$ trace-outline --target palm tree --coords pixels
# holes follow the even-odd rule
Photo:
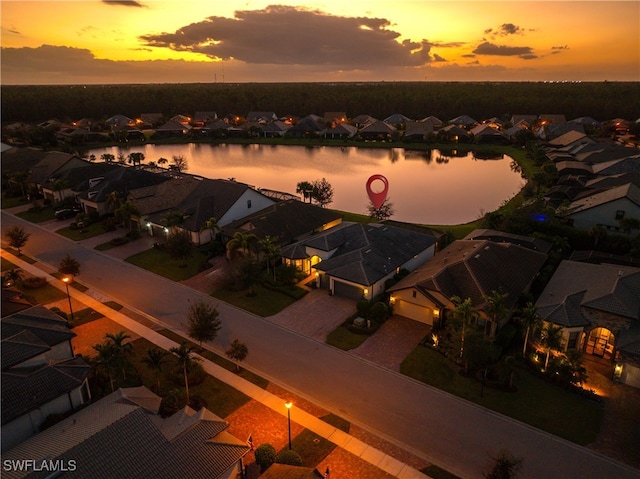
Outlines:
[[[201,359],[193,356],[193,349],[189,347],[186,341],[183,341],[179,347],[173,347],[169,351],[177,356],[177,362],[178,366],[182,369],[185,385],[187,404],[188,404],[190,399],[189,396],[188,373],[190,368],[195,361],[201,361]]]
[[[247,234],[238,231],[234,233],[234,234],[232,239],[228,241],[226,246],[227,250],[227,256],[231,259],[233,252],[238,249],[242,249],[242,253],[246,258],[248,256],[249,250],[251,243],[257,240],[257,236],[251,233]]]
[[[144,161],[145,157],[144,153],[140,152],[133,152],[128,155],[127,159],[128,163],[132,164],[134,166],[140,165]]]
[[[521,310],[518,317],[521,324],[526,328],[522,354],[525,358],[530,334],[538,330],[541,324],[542,320],[536,308],[532,302],[527,302],[525,306]]]
[[[461,322],[461,341],[459,357],[462,361],[464,354],[465,333],[466,327],[476,315],[470,297],[463,300],[458,296],[455,296],[451,299],[456,306],[452,312],[454,317]]]
[[[22,269],[16,268],[12,268],[5,273],[2,277],[2,287],[8,287],[13,285],[19,281],[23,279],[24,273]]]
[[[208,230],[211,231],[211,237],[212,241],[215,237],[216,233],[221,231],[220,225],[219,227],[216,217],[210,217],[202,226],[200,229],[201,233]]]
[[[168,163],[168,159],[162,157],[158,159],[157,163],[160,167],[161,166]]]
[[[115,155],[113,154],[105,153],[100,156],[100,158],[103,162],[107,163],[111,163],[115,161]]]
[[[178,226],[184,223],[185,217],[180,211],[172,210],[165,214],[163,218],[166,223],[168,229],[172,232],[176,231]]]
[[[543,328],[542,333],[542,343],[547,349],[545,362],[544,369],[546,370],[548,366],[551,351],[559,351],[562,346],[562,327],[551,323],[547,323],[547,325]]]
[[[486,304],[485,310],[490,320],[498,327],[508,315],[509,311],[505,305],[505,301],[507,300],[509,295],[506,293],[500,293],[499,291],[493,290],[490,295],[486,295],[483,297]]]
[[[302,181],[297,184],[296,189],[296,193],[301,194],[303,195],[303,199],[309,199],[310,204],[311,202],[313,188],[313,184],[311,182],[307,181]]]
[[[105,342],[105,343],[93,345],[93,349],[99,354],[92,360],[96,366],[97,370],[106,374],[110,382],[111,392],[115,392],[114,383],[114,376],[113,378],[114,371],[118,364],[118,359],[115,352],[115,348],[113,342]]]
[[[277,237],[266,236],[261,240],[259,242],[260,246],[266,257],[267,273],[269,273],[269,268],[271,261],[279,257],[281,252],[279,247],[276,243],[278,239]],[[274,282],[276,278],[275,275],[275,266],[274,264],[273,272]]]
[[[120,367],[121,367],[123,379],[126,379],[126,367],[129,363],[128,357],[133,354],[133,347],[131,343],[124,343],[125,340],[132,338],[124,330],[117,333],[106,333],[105,338],[113,344],[114,352]]]
[[[105,199],[105,207],[107,211],[113,212],[122,206],[122,202],[116,191],[114,190],[107,195]]]
[[[114,215],[118,218],[124,223],[128,225],[130,232],[132,229],[133,221],[131,220],[132,216],[138,216],[140,213],[137,207],[131,201],[127,201],[114,211]]]
[[[11,177],[11,180],[18,184],[20,186],[23,198],[24,197],[26,197],[26,192],[25,188],[26,184],[26,181],[29,176],[29,172],[25,170],[21,170],[21,171],[14,172]]]
[[[156,391],[159,395],[160,391],[160,377],[164,366],[166,362],[166,357],[169,353],[167,351],[154,346],[146,349],[146,355],[142,358],[142,362],[155,372],[156,375],[157,389]]]

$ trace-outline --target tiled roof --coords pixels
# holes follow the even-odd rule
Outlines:
[[[83,191],[79,196],[86,199],[90,192],[95,195],[90,199],[94,202],[98,203],[103,202],[110,193],[115,191],[119,198],[125,198],[129,192],[161,183],[168,180],[167,176],[157,174],[141,169],[123,166],[106,174],[103,180],[91,187],[88,181],[79,186],[75,191]]]
[[[301,242],[304,246],[327,251],[335,251],[330,257],[315,265],[316,269],[323,271],[332,276],[367,286],[374,283],[405,264],[409,260],[427,249],[437,241],[435,237],[399,228],[378,224],[343,223],[337,226]],[[297,250],[293,246],[282,253],[284,255]]]
[[[31,332],[27,330],[22,330],[11,336],[5,336],[4,325],[3,328],[3,335],[1,347],[1,367],[2,371],[19,364],[29,359],[39,355],[51,349],[49,345],[44,342]]]
[[[446,302],[441,306],[449,306],[451,297],[471,298],[474,307],[482,308],[484,303],[483,296],[489,295],[494,291],[500,291],[508,294],[507,308],[513,307],[520,295],[531,282],[546,261],[547,255],[510,243],[496,243],[486,240],[458,240],[453,243],[415,270],[388,290],[391,291],[415,287],[425,294],[434,298],[445,298]]]
[[[636,320],[640,319],[640,269],[618,265],[585,263],[565,260],[559,266],[537,301],[536,306],[540,311],[548,315],[550,321],[558,320],[561,325],[580,325],[580,319],[574,314],[569,317],[569,313],[575,313],[576,305]],[[567,311],[566,318],[557,312],[560,306]],[[580,302],[576,303],[579,298]]]
[[[233,222],[224,228],[225,235],[232,236],[235,231],[241,231],[244,225],[251,224],[251,233],[261,238],[268,236],[273,238],[277,237],[280,244],[286,245],[296,238],[316,231],[325,225],[340,219],[341,215],[329,209],[294,200],[288,200],[277,203],[248,216]]]
[[[639,206],[640,206],[640,188],[630,183],[629,184],[623,185],[602,191],[574,201],[568,207],[568,216],[591,209],[598,206],[613,202],[620,199],[625,198]]]
[[[586,326],[590,322],[581,314],[580,305],[586,291],[581,291],[565,297],[567,298],[562,303],[543,306],[538,309],[538,314],[545,320],[566,327],[573,327]]]
[[[80,387],[89,372],[90,367],[79,358],[72,358],[67,360],[58,361],[27,368],[14,368],[2,372],[2,424],[4,425],[25,414],[47,403]]]
[[[154,478],[167,479],[181,477],[197,479],[213,479],[223,477],[249,450],[248,445],[225,431],[229,424],[205,409],[197,412],[187,408],[164,420],[140,407],[121,403],[122,397],[129,395],[113,393],[2,455],[4,459],[30,459],[46,457],[53,460],[74,461],[78,468],[67,476],[71,477],[97,479],[121,477]],[[11,470],[6,477],[46,477],[46,473],[21,474]],[[168,438],[163,432],[166,423],[171,433]]]
[[[496,242],[506,242],[514,244],[547,254],[553,245],[546,241],[533,237],[513,234],[491,229],[475,229],[464,238],[466,240],[483,240],[487,239]]]
[[[6,338],[14,336],[20,332],[25,330],[29,331],[46,344],[52,346],[71,339],[77,335],[70,330],[68,322],[53,312],[41,306],[35,306],[35,307],[22,311],[13,315],[2,318],[2,323],[1,333],[3,342]]]

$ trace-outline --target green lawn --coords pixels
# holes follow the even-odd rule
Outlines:
[[[292,439],[292,450],[296,451],[301,457],[303,461],[303,465],[307,467],[315,467],[331,453],[335,449],[336,445],[308,429],[304,429],[303,431]],[[330,414],[319,418],[322,420],[347,433],[349,432],[350,426],[349,422],[335,415]]]
[[[252,296],[248,296],[248,290],[233,291],[225,288],[216,291],[211,295],[220,300],[234,305],[240,308],[260,316],[265,317],[274,315],[295,302],[294,298],[275,290],[267,289],[257,283],[253,288],[255,294]]]
[[[94,222],[82,229],[75,228],[73,229],[68,226],[55,231],[56,233],[66,237],[74,241],[79,241],[104,234],[105,230],[100,222]]]
[[[201,265],[207,260],[207,256],[194,248],[192,256],[188,259],[185,267],[182,267],[178,261],[170,257],[169,254],[156,248],[152,248],[127,258],[126,261],[137,266],[160,275],[177,282],[185,280],[199,273]]]
[[[23,197],[14,197],[8,198],[4,195],[2,195],[1,200],[1,206],[0,204],[1,209],[7,209],[23,205],[28,203],[27,199]]]
[[[326,343],[337,348],[347,351],[356,348],[369,338],[369,335],[361,334],[356,334],[348,330],[345,326],[341,325],[330,333],[328,334]]]
[[[34,223],[39,223],[53,219],[54,219],[54,208],[51,206],[45,206],[35,211],[27,211],[18,213],[15,215],[25,220]]]
[[[602,405],[545,381],[524,369],[519,369],[516,381],[517,392],[505,392],[485,387],[481,398],[481,384],[474,379],[460,375],[456,366],[439,353],[428,347],[418,346],[405,360],[401,366],[401,372],[420,381],[503,414],[581,445],[586,445],[596,440],[603,414]]]
[[[20,281],[17,285],[18,289],[23,292],[27,300],[31,302],[31,303],[44,305],[67,298],[67,295],[53,286],[49,284],[39,288],[30,289],[23,286]]]

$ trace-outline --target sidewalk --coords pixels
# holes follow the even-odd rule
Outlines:
[[[394,477],[401,479],[427,479],[428,476],[361,440],[336,428],[307,412],[297,408],[294,422],[330,441],[345,451],[352,454]],[[137,335],[143,337],[157,346],[166,350],[179,345],[148,327],[105,305],[87,294],[70,287],[69,292],[72,298],[84,304]],[[249,382],[204,358],[200,357],[204,369],[207,373],[228,384],[273,411],[285,417],[287,414],[283,404],[282,398]],[[51,285],[66,293],[64,284],[44,271],[2,250],[2,256],[10,261],[29,274],[46,277]],[[152,323],[162,324],[153,318],[147,317]],[[182,331],[174,331],[184,336]]]

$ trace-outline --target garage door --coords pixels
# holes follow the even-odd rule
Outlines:
[[[402,316],[431,325],[433,325],[433,320],[431,310],[427,308],[402,300],[397,300],[394,306],[394,314]]]
[[[356,300],[359,300],[363,295],[363,290],[359,287],[350,284],[344,283],[338,281],[334,281],[334,294]]]

